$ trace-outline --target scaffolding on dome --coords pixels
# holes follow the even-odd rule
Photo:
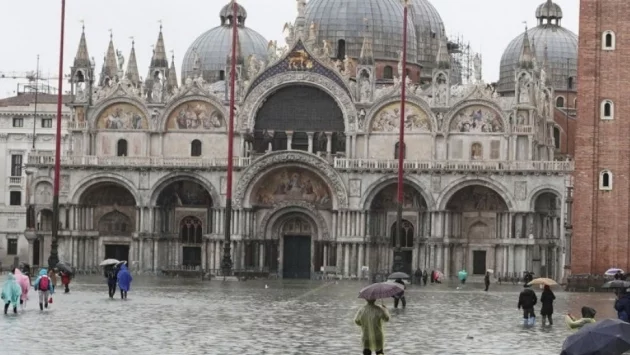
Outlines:
[[[447,46],[451,57],[451,85],[457,85],[468,84],[474,81],[474,76],[473,61],[478,52],[473,51],[469,41],[468,41],[461,35],[454,36],[448,36],[448,42]]]

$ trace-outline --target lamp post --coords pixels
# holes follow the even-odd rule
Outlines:
[[[53,183],[53,213],[52,236],[50,255],[48,259],[49,268],[55,268],[59,261],[58,252],[59,207],[60,172],[61,135],[62,117],[63,91],[63,65],[64,43],[65,19],[65,0],[61,0],[61,21],[60,42],[58,86],[56,129],[55,154],[54,180]]]
[[[403,264],[401,248],[402,226],[402,217],[404,194],[404,180],[403,178],[404,172],[403,168],[406,148],[404,143],[405,121],[406,85],[407,73],[406,75],[407,38],[408,1],[404,0],[403,40],[403,46],[401,63],[402,67],[400,81],[401,88],[400,111],[399,133],[398,156],[398,170],[397,193],[397,204],[396,237],[394,256],[393,271],[403,271]]]
[[[238,37],[237,29],[238,7],[236,0],[233,0],[232,36],[230,84],[230,107],[228,133],[228,156],[227,169],[225,222],[224,227],[224,253],[222,261],[222,269],[224,277],[231,275],[232,271],[231,246],[232,189],[233,179],[233,147],[234,125],[235,103],[236,60],[236,49]]]

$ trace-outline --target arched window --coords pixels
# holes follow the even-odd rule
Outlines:
[[[603,44],[602,46],[603,50],[614,50],[616,46],[616,40],[615,33],[612,31],[604,31],[602,37]]]
[[[393,79],[393,69],[392,67],[388,65],[389,66],[385,66],[383,72],[383,78],[386,79]]]
[[[400,146],[400,142],[397,142],[395,145],[394,155],[394,159],[399,159]],[[403,144],[403,148],[402,146],[403,154],[402,158],[405,159],[406,159],[406,146],[404,142]]]
[[[346,41],[342,39],[340,39],[339,41],[338,39],[337,50],[337,59],[342,60],[344,60],[346,55]]]
[[[402,248],[413,248],[414,244],[414,229],[413,224],[406,220],[402,220],[400,234],[398,232],[396,227],[397,223],[395,222],[392,226],[391,230],[391,234],[392,246],[395,247],[400,246]]]
[[[554,145],[556,149],[560,149],[561,147],[561,138],[560,129],[557,127],[553,127],[553,133]]]
[[[219,73],[219,80],[223,81],[224,79],[225,81],[225,72],[224,70],[220,70]]]
[[[601,104],[601,119],[607,120],[611,120],[614,119],[614,103],[610,100],[603,100]]]
[[[569,77],[568,79],[567,86],[569,90],[572,90],[574,85],[574,79],[573,77]]]
[[[558,96],[556,99],[556,107],[560,108],[564,108],[565,104],[565,100],[563,96]]]
[[[600,172],[599,185],[600,190],[612,190],[613,178],[612,173],[608,170],[604,170]]]
[[[128,156],[128,144],[126,140],[124,139],[119,139],[117,143],[117,156],[121,157]]]
[[[202,144],[200,140],[199,140],[196,139],[191,142],[191,156],[194,157],[200,157],[202,154]]]
[[[190,216],[184,218],[180,223],[180,232],[179,236],[182,244],[202,244],[203,226],[201,220],[196,217]]]

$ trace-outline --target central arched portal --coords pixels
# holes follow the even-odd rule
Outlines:
[[[282,262],[282,277],[288,279],[310,279],[312,270],[313,237],[315,236],[315,227],[307,216],[301,213],[295,213],[287,216],[280,221],[278,230],[282,248],[282,252],[281,256]]]

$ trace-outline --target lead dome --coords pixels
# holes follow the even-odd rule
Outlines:
[[[577,87],[575,80],[577,73],[578,43],[578,36],[571,31],[561,26],[562,10],[560,6],[549,0],[539,6],[536,10],[538,26],[527,31],[532,47],[535,52],[537,61],[541,66],[544,61],[546,52],[550,82],[554,89],[558,91],[575,91]],[[498,91],[503,94],[513,93],[515,89],[515,72],[519,62],[525,33],[522,33],[509,43],[502,56],[500,67],[500,77],[498,85]]]
[[[183,59],[181,75],[183,83],[189,77],[197,76],[199,71],[207,82],[214,82],[219,80],[223,80],[228,56],[231,52],[232,32],[231,24],[233,14],[232,9],[232,4],[231,2],[222,8],[219,15],[220,21],[220,25],[207,31],[200,36],[190,45]],[[237,23],[240,52],[242,58],[247,58],[251,55],[255,55],[261,59],[267,57],[267,51],[268,41],[256,31],[246,27],[245,24],[247,16],[247,12],[243,6],[238,5],[237,14]]]

